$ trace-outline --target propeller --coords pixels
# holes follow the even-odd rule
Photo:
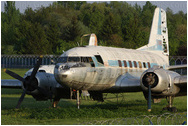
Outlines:
[[[25,89],[24,90],[21,96],[18,101],[16,108],[19,108],[24,98],[26,93],[28,92],[26,91],[31,91],[35,89],[38,89],[39,91],[40,92],[46,96],[48,96],[51,94],[48,94],[48,92],[42,88],[38,86],[38,83],[36,82],[37,80],[36,81],[35,76],[39,68],[41,63],[42,63],[42,60],[43,56],[40,56],[37,61],[37,64],[35,65],[31,74],[31,76],[29,76],[25,78],[24,78],[17,74],[9,70],[5,69],[4,68],[4,72],[5,72],[14,78],[17,79],[23,83]]]
[[[143,85],[148,88],[148,100],[147,98],[148,110],[150,113],[151,109],[151,88],[154,88],[158,83],[158,78],[156,74],[152,72],[150,72],[146,73],[143,77],[142,82],[143,80]]]

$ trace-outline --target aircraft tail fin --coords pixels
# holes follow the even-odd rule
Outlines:
[[[89,46],[97,46],[98,45],[97,42],[97,38],[95,34],[94,33],[90,35],[89,44]]]
[[[156,51],[160,51],[163,55],[168,57],[169,55],[169,51],[168,36],[167,21],[166,12],[162,9],[160,8],[156,8],[154,13],[150,35],[148,44],[144,46],[137,49],[138,50],[144,50],[153,51],[151,52]]]

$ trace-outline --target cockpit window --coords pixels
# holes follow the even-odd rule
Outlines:
[[[89,64],[93,67],[95,67],[95,65],[91,57],[60,57],[58,63],[65,63],[70,62],[81,63],[85,63],[83,64],[79,65],[81,64],[74,65],[74,67],[79,67],[77,66],[82,67],[88,66],[86,65]]]
[[[80,62],[80,57],[68,57],[68,62]]]
[[[69,57],[60,57],[58,61],[58,63],[66,63],[68,58]]]
[[[99,55],[95,55],[96,58],[98,62],[104,65],[104,63],[102,57]]]
[[[83,62],[88,63],[89,61],[88,57],[81,57],[81,62]]]

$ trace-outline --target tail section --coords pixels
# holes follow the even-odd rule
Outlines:
[[[97,38],[95,34],[94,33],[90,35],[89,44],[89,46],[97,46],[98,45],[97,42]]]
[[[168,37],[167,20],[166,13],[163,9],[159,8],[156,8],[154,13],[150,35],[148,44],[142,47],[137,49],[138,50],[143,50],[152,51],[154,53],[158,54],[166,59],[168,63],[169,50]]]

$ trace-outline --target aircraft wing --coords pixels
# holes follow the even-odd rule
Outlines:
[[[185,65],[173,65],[168,67],[167,70],[171,70],[180,69],[187,68],[187,64]]]
[[[1,82],[1,87],[6,88],[21,88],[22,86],[22,82],[18,80],[14,79],[2,79]]]
[[[180,92],[178,94],[178,96],[182,96],[187,95],[187,75],[183,75],[181,76],[176,76],[174,79],[174,86],[175,84],[178,88],[179,86]]]
[[[140,82],[140,78],[138,77],[136,77],[128,73],[127,73],[123,75],[122,75],[117,79],[115,84],[117,88],[118,86],[121,93],[121,89],[123,91],[131,92],[134,91],[132,92],[137,91],[141,91]]]
[[[174,84],[178,86],[179,85],[183,85],[187,84],[187,75],[181,75],[183,76],[178,76],[174,78]]]
[[[22,82],[18,80],[14,79],[2,79],[1,82],[1,88],[22,88]],[[56,88],[64,88],[59,84],[58,85],[57,83]]]

